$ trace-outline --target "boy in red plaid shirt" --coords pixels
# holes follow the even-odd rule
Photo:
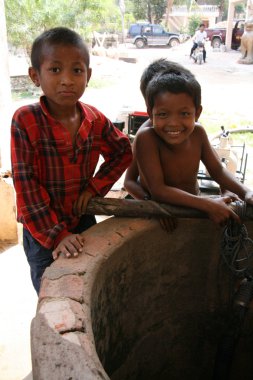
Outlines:
[[[29,68],[29,75],[36,86],[41,86],[44,95],[40,98],[40,102],[19,108],[13,116],[11,131],[11,150],[13,177],[17,200],[17,220],[23,224],[23,237],[24,249],[30,266],[33,285],[38,293],[43,272],[61,253],[68,257],[75,257],[82,251],[84,243],[80,233],[95,223],[95,218],[85,214],[87,204],[91,197],[105,195],[130,164],[132,156],[129,140],[98,110],[79,101],[85,90],[91,75],[89,64],[89,52],[82,38],[69,28],[57,27],[43,33],[33,43],[31,55],[32,67]],[[104,162],[94,176],[100,154],[104,157]]]

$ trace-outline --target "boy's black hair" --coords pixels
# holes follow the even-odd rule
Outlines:
[[[147,87],[146,92],[146,102],[149,110],[152,111],[155,101],[156,96],[162,93],[166,92],[170,92],[175,94],[184,93],[188,94],[193,100],[195,108],[198,109],[201,104],[201,88],[199,83],[194,76],[188,76],[184,73],[166,73],[166,72],[157,75],[151,80]]]
[[[149,65],[144,71],[141,77],[140,82],[140,89],[144,98],[146,97],[146,89],[149,83],[152,79],[155,76],[160,73],[166,72],[169,73],[183,73],[188,76],[190,77],[194,77],[194,76],[189,70],[185,68],[181,65],[175,62],[167,60],[168,59],[162,58],[157,60],[156,60]]]
[[[206,24],[202,23],[198,26],[201,27],[203,27],[201,26],[205,27],[205,25]]]
[[[31,61],[32,67],[39,71],[43,58],[43,49],[45,45],[53,46],[54,45],[70,45],[78,48],[83,51],[85,63],[89,67],[90,60],[88,47],[86,45],[83,39],[79,34],[72,30],[68,28],[64,27],[55,27],[44,32],[35,39],[32,45],[31,54]]]

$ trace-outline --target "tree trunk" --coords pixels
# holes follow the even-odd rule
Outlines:
[[[166,18],[165,25],[167,29],[168,27],[169,21],[169,17],[172,10],[173,1],[175,0],[167,0],[167,5],[166,14]]]
[[[246,20],[248,20],[252,18],[253,18],[253,0],[249,0],[247,1],[246,16]]]
[[[224,0],[222,0],[220,1],[219,10],[219,14],[217,18],[217,22],[223,21],[222,20],[222,16],[223,18],[225,4]]]
[[[150,23],[152,23],[152,11],[150,1],[148,1],[147,6],[147,14],[149,22]]]

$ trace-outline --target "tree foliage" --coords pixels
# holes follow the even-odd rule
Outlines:
[[[199,26],[202,21],[201,16],[197,14],[196,15],[192,15],[189,19],[188,28],[188,32],[190,35],[194,35]]]
[[[66,26],[74,29],[87,39],[91,37],[92,31],[106,29],[120,29],[121,21],[120,11],[116,0],[53,0],[7,0],[5,4],[6,20],[7,26],[8,42],[15,47],[21,47],[29,52],[33,39],[45,30],[57,26]]]
[[[6,0],[5,5],[8,39],[10,45],[16,47],[21,47],[25,49],[29,52],[32,42],[36,36],[45,30],[53,27],[63,25],[74,29],[82,35],[88,40],[91,39],[93,31],[122,32],[122,20],[119,5],[119,0],[13,0]],[[142,20],[157,23],[161,22],[166,12],[166,7],[171,8],[172,4],[187,4],[188,9],[193,0],[124,0],[125,8],[124,17],[124,21],[126,28],[133,22]],[[219,5],[221,10],[221,14],[224,17],[228,0],[205,0],[207,4],[209,2]],[[192,16],[189,20],[191,33],[193,32],[196,24],[200,21],[195,19],[196,17]]]
[[[136,19],[143,20],[148,20],[149,22],[160,23],[166,11],[167,4],[167,0],[132,0],[133,8],[133,12]]]

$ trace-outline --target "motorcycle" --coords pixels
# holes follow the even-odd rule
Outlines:
[[[195,63],[202,64],[204,60],[203,57],[204,59],[204,43],[202,42],[198,42],[198,45],[194,51],[191,57],[194,59]]]

